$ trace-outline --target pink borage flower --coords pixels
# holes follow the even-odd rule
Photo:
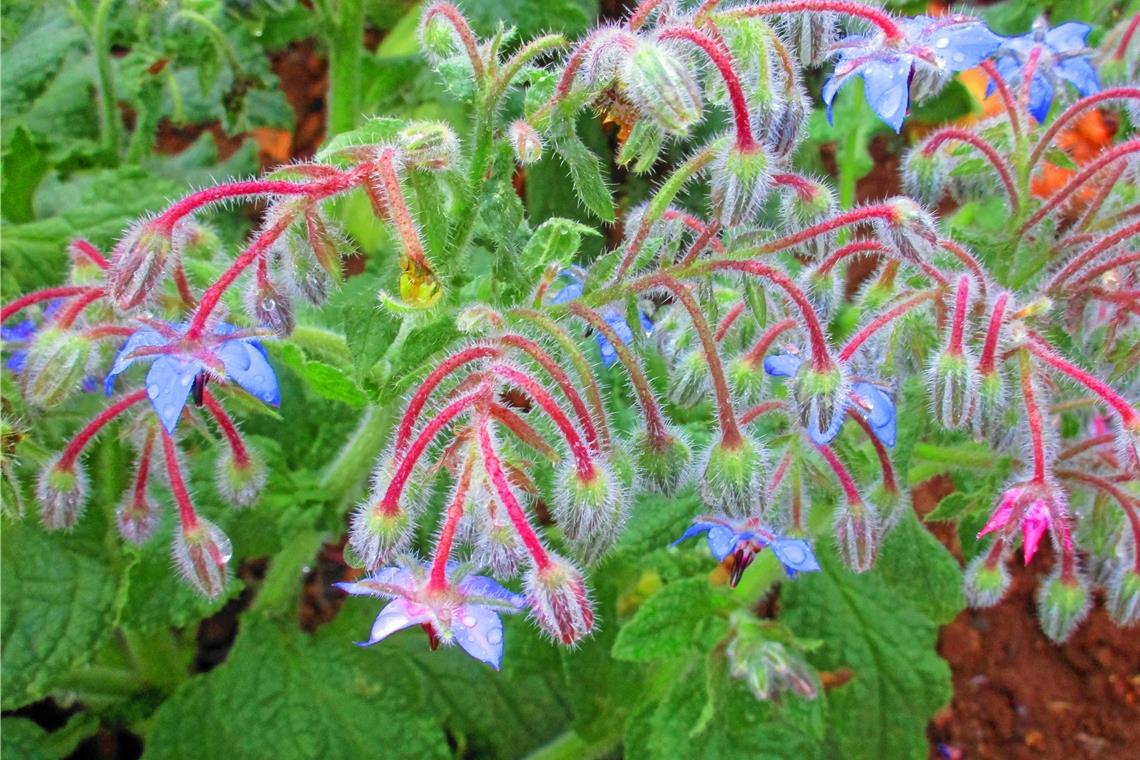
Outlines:
[[[1067,553],[1072,551],[1071,536],[1068,525],[1068,515],[1064,497],[1060,490],[1046,483],[1029,482],[1012,486],[1002,494],[997,507],[984,527],[978,534],[978,538],[993,533],[999,532],[1008,537],[1020,530],[1023,537],[1024,564],[1028,565],[1035,555],[1046,532],[1050,532]]]

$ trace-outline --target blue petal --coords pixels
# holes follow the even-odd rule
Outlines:
[[[606,322],[624,344],[629,345],[634,339],[633,333],[628,324],[622,315],[611,312],[604,317]],[[595,334],[604,366],[610,367],[617,361],[617,351],[605,336],[599,332]]]
[[[278,406],[280,402],[280,394],[277,378],[262,349],[258,346],[252,345],[257,342],[238,339],[225,342],[216,352],[223,363],[227,377],[231,379],[255,397],[271,406]]]
[[[1082,96],[1089,96],[1101,90],[1097,72],[1088,59],[1081,57],[1066,60],[1057,65],[1056,70],[1057,74],[1075,87]]]
[[[503,650],[503,631],[501,619],[495,611],[478,605],[466,605],[457,609],[452,628],[454,636],[461,648],[474,658],[491,666],[496,670],[500,669]]]
[[[845,420],[845,412],[841,409],[832,414],[829,427],[824,430],[820,425],[818,404],[812,404],[809,408],[806,430],[810,439],[818,445],[824,445],[829,443],[837,437]]]
[[[701,522],[696,522],[688,527],[681,536],[669,545],[675,546],[682,542],[700,535],[709,531],[714,527],[718,527],[717,523]]]
[[[397,566],[388,566],[380,569],[368,577],[355,582],[340,582],[333,585],[349,594],[357,595],[374,596],[384,598],[411,593],[414,586],[414,580],[409,572],[405,568]]]
[[[567,284],[549,299],[550,303],[556,305],[564,304],[577,299],[583,294],[584,288],[583,284],[579,282],[572,282]]]
[[[879,117],[897,132],[901,131],[901,126],[907,111],[909,100],[909,81],[912,63],[909,57],[892,56],[888,58],[869,60],[860,67],[860,73],[865,84],[865,98]]]
[[[821,569],[809,543],[802,539],[783,538],[773,541],[770,548],[791,575],[795,572],[813,572]]]
[[[28,340],[37,330],[37,325],[35,321],[28,319],[11,326],[0,327],[0,340],[16,342],[23,342]]]
[[[370,646],[398,631],[414,625],[430,622],[431,617],[424,608],[409,604],[406,600],[397,599],[383,608],[373,623],[368,641],[360,643],[360,646]]]
[[[490,603],[501,603],[516,610],[520,610],[526,606],[525,597],[506,588],[490,577],[477,575],[467,575],[457,584],[458,588],[471,598],[486,600]]]
[[[638,314],[641,325],[646,337],[650,336],[654,328],[654,325],[650,318],[639,308]]]
[[[927,39],[932,40],[931,44],[935,52],[950,71],[961,71],[978,65],[995,51],[1002,44],[1003,38],[991,32],[985,24],[975,18],[960,22],[946,23],[935,20],[923,36]]]
[[[1092,28],[1087,24],[1076,22],[1066,22],[1046,32],[1044,43],[1057,52],[1067,52],[1081,49],[1087,46],[1086,40]]]
[[[180,418],[195,377],[203,369],[200,362],[171,355],[162,355],[154,360],[146,376],[146,391],[156,413],[167,432],[173,433]]]
[[[896,441],[896,410],[894,401],[890,394],[877,385],[867,382],[858,382],[853,385],[853,391],[860,399],[862,403],[853,407],[858,413],[862,413],[867,420],[873,432],[883,444],[889,447],[893,447]]]
[[[26,362],[27,355],[27,351],[23,350],[19,350],[12,353],[4,365],[15,374],[20,374],[22,371]]]
[[[729,527],[722,525],[714,525],[709,529],[707,541],[710,552],[719,562],[734,551],[739,541],[739,535]]]
[[[833,111],[834,99],[839,90],[848,78],[840,80],[834,75],[827,79],[822,87],[821,94],[822,99],[826,106],[826,112],[829,125],[833,125]]]
[[[151,360],[152,355],[137,357],[130,356],[137,349],[167,345],[168,340],[151,328],[143,328],[130,335],[116,355],[112,367],[105,380],[104,389],[107,396],[112,395],[115,378],[132,364],[140,360]]]
[[[1038,123],[1043,123],[1047,116],[1052,104],[1054,93],[1054,89],[1051,83],[1042,75],[1035,75],[1032,79],[1030,86],[1028,109]]]
[[[794,377],[802,364],[802,359],[797,356],[790,354],[777,354],[764,359],[763,365],[766,373],[771,376],[778,377]]]

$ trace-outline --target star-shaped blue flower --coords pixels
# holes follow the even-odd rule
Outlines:
[[[998,51],[995,64],[1002,78],[1011,86],[1023,87],[1027,64],[1036,49],[1037,58],[1029,84],[1028,109],[1039,124],[1044,121],[1052,105],[1056,89],[1064,82],[1068,82],[1083,96],[1094,94],[1100,90],[1098,75],[1091,61],[1092,50],[1085,43],[1091,28],[1088,24],[1073,22],[1064,23],[1050,30],[1044,18],[1038,18],[1029,34],[1005,40]]]
[[[992,32],[978,19],[960,15],[933,18],[922,16],[897,21],[904,33],[899,40],[887,40],[883,32],[873,37],[849,36],[831,47],[837,58],[833,75],[823,84],[822,95],[831,122],[834,98],[841,88],[856,77],[863,78],[865,97],[878,116],[898,133],[908,109],[913,85],[922,84],[921,89],[940,89],[949,78],[949,74],[976,66],[998,48],[1003,39]]]
[[[499,670],[504,646],[501,613],[513,614],[526,608],[525,598],[507,589],[489,577],[463,574],[457,563],[449,562],[447,566],[448,584],[443,588],[432,588],[429,579],[429,567],[414,564],[384,567],[370,577],[359,581],[334,584],[339,588],[353,595],[373,596],[392,600],[380,612],[373,624],[368,641],[360,642],[359,646],[371,646],[400,630],[416,625],[425,626],[433,649],[441,643],[447,646],[457,644],[474,658]]]
[[[733,588],[737,585],[742,575],[758,553],[766,548],[770,549],[783,565],[789,577],[794,578],[797,572],[813,572],[821,569],[810,545],[805,539],[781,537],[761,527],[759,519],[754,517],[739,521],[732,521],[716,517],[705,516],[696,519],[672,546],[705,533],[710,552],[719,561],[723,561],[732,554],[734,560],[729,583]]]
[[[189,326],[152,322],[130,336],[118,354],[104,384],[106,394],[111,395],[116,377],[137,361],[148,360],[152,362],[146,377],[146,390],[156,413],[166,430],[173,433],[190,393],[194,391],[198,400],[207,380],[232,381],[266,404],[277,407],[280,402],[279,386],[264,346],[250,334],[228,324],[219,323],[206,333],[201,340],[191,344],[184,339]]]
[[[581,297],[584,291],[584,274],[575,269],[563,269],[559,274],[559,278],[565,282],[564,286],[549,299],[549,303],[556,305],[564,304]],[[611,310],[604,315],[605,321],[621,340],[628,345],[634,341],[634,335],[623,315],[616,311]],[[617,360],[617,352],[608,339],[599,332],[594,335],[598,345],[602,362],[605,367],[612,367]],[[638,313],[640,323],[646,337],[652,333],[653,323],[639,307]]]

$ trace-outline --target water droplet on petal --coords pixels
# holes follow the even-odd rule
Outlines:
[[[935,43],[935,47],[940,49],[944,49],[948,47],[950,43],[949,38],[945,37],[940,37]]]
[[[462,619],[463,624],[469,628],[473,628],[477,623],[477,621],[475,617],[471,615],[465,615]]]
[[[496,628],[488,632],[486,638],[487,642],[492,645],[498,645],[502,640],[503,636],[502,629]]]
[[[153,399],[157,398],[160,392],[160,387],[156,384],[152,384],[147,387],[147,391],[149,398],[153,400]]]

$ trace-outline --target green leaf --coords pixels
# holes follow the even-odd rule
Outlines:
[[[274,345],[275,353],[288,368],[304,381],[308,389],[320,396],[331,400],[345,403],[356,408],[364,407],[369,401],[368,395],[350,378],[340,369],[320,361],[306,359],[302,350],[293,344],[282,343]]]
[[[836,745],[837,755],[846,758],[925,757],[929,749],[925,729],[932,715],[950,700],[952,689],[948,664],[936,655],[939,622],[947,622],[961,606],[960,575],[956,561],[911,518],[887,537],[875,570],[858,576],[845,568],[832,551],[818,551],[824,572],[802,576],[784,588],[781,619],[800,637],[820,638],[825,644],[807,658],[821,671],[851,670],[850,682],[829,691],[829,739]]]
[[[3,175],[2,179],[3,211],[4,218],[12,222],[27,222],[35,218],[32,204],[35,192],[48,169],[48,164],[42,153],[32,141],[30,133],[24,127],[18,127],[8,147],[3,154]]]
[[[959,491],[953,491],[942,498],[936,508],[923,517],[925,522],[951,521],[963,514],[976,502],[969,494]]]
[[[345,339],[358,375],[362,375],[372,368],[385,353],[399,332],[401,320],[386,309],[382,308],[375,298],[376,288],[375,282],[370,277],[357,277],[349,280],[337,295],[336,300],[343,304],[341,311]]]
[[[156,712],[144,754],[146,760],[283,757],[296,760],[370,756],[380,752],[385,758],[441,758],[449,756],[443,734],[424,702],[417,674],[407,658],[391,647],[362,649],[352,645],[350,636],[360,637],[365,630],[349,633],[339,620],[311,637],[297,630],[285,630],[254,613],[243,618],[241,632],[226,661],[207,674],[184,683]]]
[[[10,758],[18,758],[22,760],[53,760],[57,757],[50,744],[49,734],[31,719],[14,717],[4,717],[0,723],[0,734],[2,732],[5,755]]]
[[[600,236],[599,232],[588,226],[572,220],[556,217],[547,220],[535,230],[522,252],[521,261],[523,268],[531,272],[539,272],[549,263],[571,264],[581,244],[583,235]]]
[[[106,525],[89,513],[74,533],[47,533],[30,519],[5,525],[0,557],[0,608],[2,615],[0,668],[4,709],[14,709],[43,697],[58,676],[88,661],[110,630],[113,622],[116,575],[107,556],[102,534]]]
[[[618,659],[632,661],[649,661],[680,656],[691,650],[697,640],[697,630],[705,618],[714,612],[719,606],[707,578],[698,577],[679,580],[667,585],[651,597],[621,629],[613,648],[613,656]]]
[[[615,220],[615,215],[611,193],[602,175],[602,166],[597,156],[593,154],[575,132],[573,120],[562,115],[558,115],[552,121],[550,132],[555,150],[566,163],[574,189],[581,202],[602,221],[611,222]]]

